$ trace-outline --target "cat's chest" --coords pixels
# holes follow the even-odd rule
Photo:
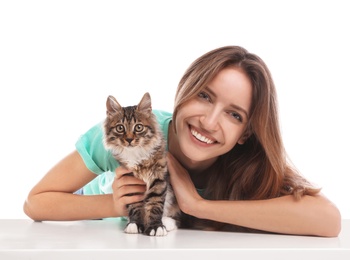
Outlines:
[[[145,149],[141,147],[134,148],[136,147],[127,148],[123,147],[122,151],[115,151],[114,155],[117,160],[121,162],[124,166],[130,169],[139,167],[141,165],[149,164],[152,159],[152,155],[154,152],[153,150]]]

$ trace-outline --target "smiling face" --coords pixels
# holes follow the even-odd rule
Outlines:
[[[178,153],[178,158],[189,168],[195,168],[200,165],[209,165],[215,161],[217,157],[229,151],[238,143],[244,143],[244,135],[248,121],[252,96],[252,88],[250,80],[240,68],[234,67],[228,67],[221,70],[199,93],[199,94],[182,105],[177,114],[175,123],[176,131],[176,140],[181,151],[173,152]]]

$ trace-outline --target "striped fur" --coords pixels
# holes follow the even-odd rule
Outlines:
[[[163,236],[172,229],[176,228],[179,224],[180,211],[170,185],[166,162],[166,143],[155,116],[152,112],[150,93],[146,93],[137,106],[122,107],[113,96],[109,96],[106,103],[107,109],[107,114],[104,125],[104,145],[122,165],[132,170],[132,174],[146,183],[146,190],[145,199],[141,202],[128,205],[129,221],[125,229],[125,233],[142,233],[153,236]]]

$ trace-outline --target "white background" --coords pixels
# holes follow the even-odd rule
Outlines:
[[[350,18],[346,0],[314,1],[222,1],[218,0],[208,1],[73,1],[12,1],[0,1],[0,114],[1,118],[0,135],[1,159],[0,218],[26,218],[22,211],[22,205],[29,190],[56,162],[73,150],[78,137],[105,116],[105,100],[109,94],[115,95],[122,105],[134,105],[147,90],[151,93],[154,108],[172,111],[175,92],[179,79],[192,61],[209,50],[226,45],[240,45],[257,54],[267,63],[275,80],[279,98],[281,126],[286,148],[293,162],[306,178],[324,188],[323,192],[340,208],[343,218],[350,218],[349,195],[348,189],[349,161],[349,79],[350,42],[349,37]]]

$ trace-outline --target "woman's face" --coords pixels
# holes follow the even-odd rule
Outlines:
[[[244,143],[244,137],[243,135],[247,125],[252,96],[252,87],[249,79],[241,69],[234,67],[222,69],[211,82],[195,97],[186,103],[179,109],[175,123],[176,127],[179,146],[183,154],[192,162],[198,162],[211,161],[221,155],[229,151],[238,143]]]

